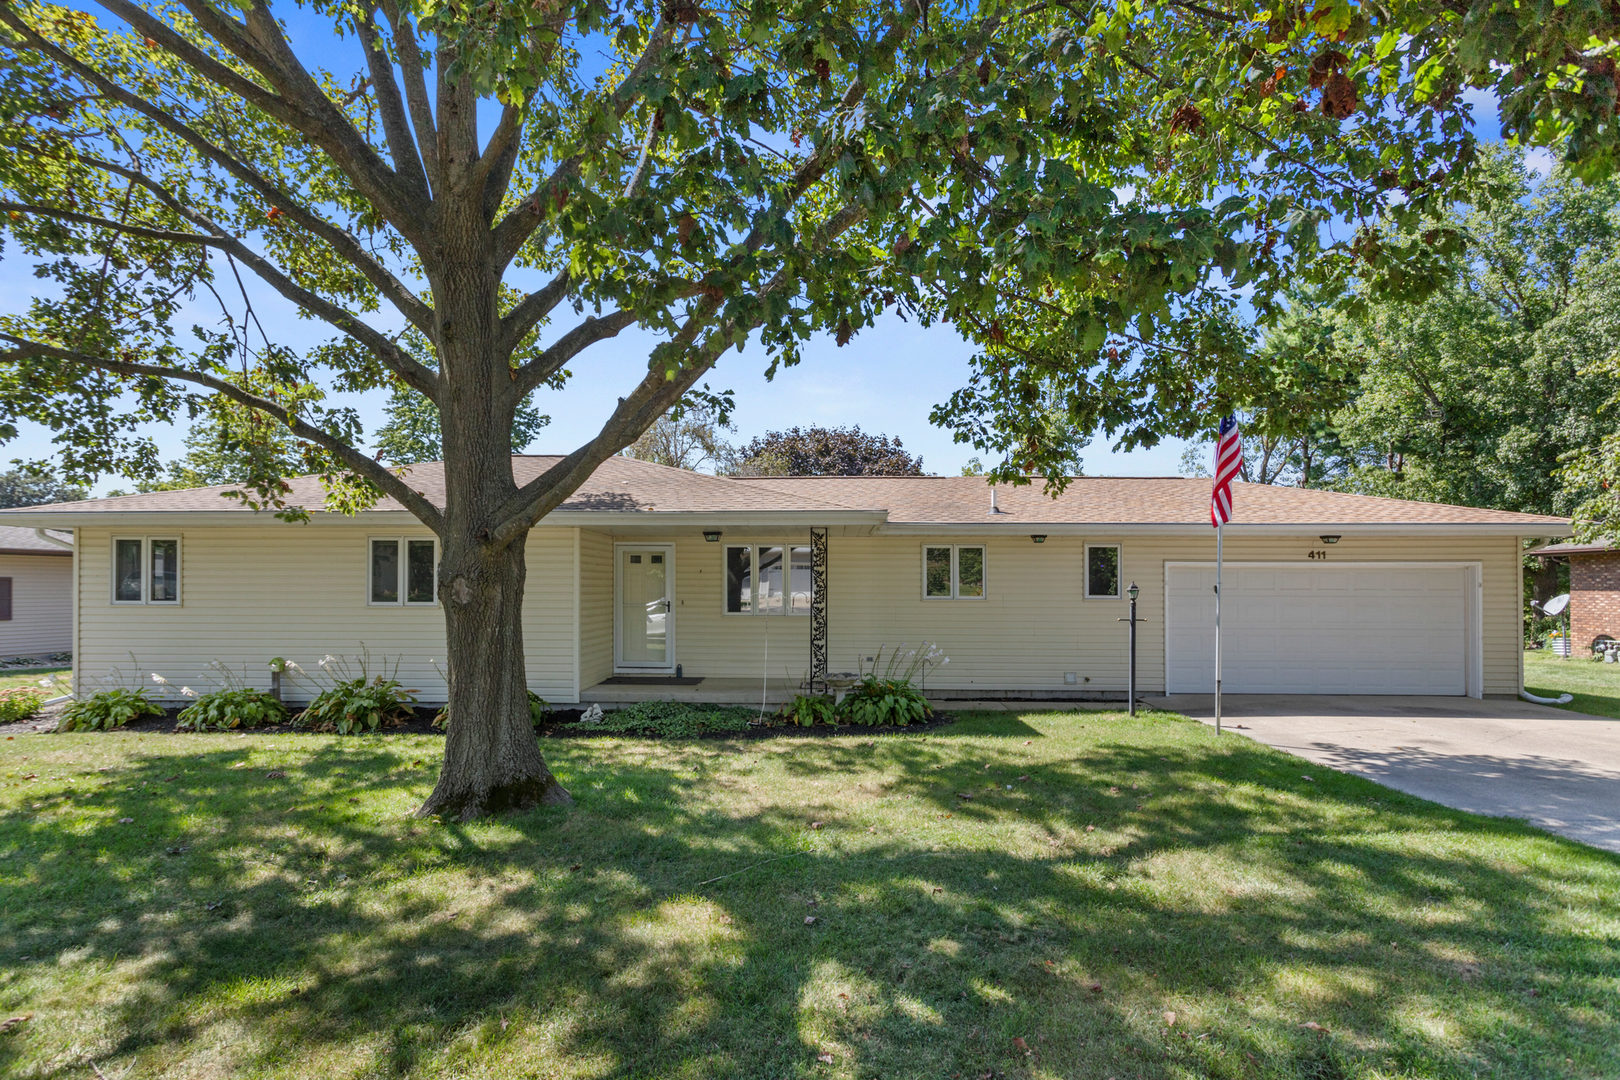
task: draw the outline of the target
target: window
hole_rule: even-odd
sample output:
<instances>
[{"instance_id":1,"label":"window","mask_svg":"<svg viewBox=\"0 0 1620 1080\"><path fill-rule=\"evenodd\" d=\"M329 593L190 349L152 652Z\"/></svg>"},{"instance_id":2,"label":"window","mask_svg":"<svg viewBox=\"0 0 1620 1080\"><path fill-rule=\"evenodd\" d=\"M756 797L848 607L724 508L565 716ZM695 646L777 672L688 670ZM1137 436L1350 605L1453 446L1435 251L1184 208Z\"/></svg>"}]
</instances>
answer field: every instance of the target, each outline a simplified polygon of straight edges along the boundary
<instances>
[{"instance_id":1,"label":"window","mask_svg":"<svg viewBox=\"0 0 1620 1080\"><path fill-rule=\"evenodd\" d=\"M924 598L945 599L981 599L986 595L986 548L980 545L940 545L923 547Z\"/></svg>"},{"instance_id":2,"label":"window","mask_svg":"<svg viewBox=\"0 0 1620 1080\"><path fill-rule=\"evenodd\" d=\"M436 603L436 539L371 538L369 552L368 602L373 605L432 605Z\"/></svg>"},{"instance_id":3,"label":"window","mask_svg":"<svg viewBox=\"0 0 1620 1080\"><path fill-rule=\"evenodd\" d=\"M797 546L777 544L727 545L725 549L725 613L732 614L777 615L807 615L810 610L814 589L809 545Z\"/></svg>"},{"instance_id":4,"label":"window","mask_svg":"<svg viewBox=\"0 0 1620 1080\"><path fill-rule=\"evenodd\" d=\"M136 604L177 604L180 599L180 541L176 538L114 538L113 543L113 602Z\"/></svg>"},{"instance_id":5,"label":"window","mask_svg":"<svg viewBox=\"0 0 1620 1080\"><path fill-rule=\"evenodd\" d=\"M1085 548L1086 562L1086 586L1085 595L1089 598L1116 598L1121 595L1120 548L1116 545L1089 545Z\"/></svg>"}]
</instances>

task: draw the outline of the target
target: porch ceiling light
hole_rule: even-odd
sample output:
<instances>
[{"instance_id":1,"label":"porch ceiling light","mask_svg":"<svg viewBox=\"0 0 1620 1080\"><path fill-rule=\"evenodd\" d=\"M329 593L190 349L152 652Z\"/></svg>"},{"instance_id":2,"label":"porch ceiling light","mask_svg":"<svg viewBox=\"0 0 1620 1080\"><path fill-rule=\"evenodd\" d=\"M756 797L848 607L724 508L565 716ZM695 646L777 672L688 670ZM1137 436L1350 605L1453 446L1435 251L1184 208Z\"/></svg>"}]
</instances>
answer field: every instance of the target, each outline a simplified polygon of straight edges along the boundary
<instances>
[{"instance_id":1,"label":"porch ceiling light","mask_svg":"<svg viewBox=\"0 0 1620 1080\"><path fill-rule=\"evenodd\" d=\"M1031 534L1030 539L1036 544L1043 544L1047 538L1047 534Z\"/></svg>"},{"instance_id":2,"label":"porch ceiling light","mask_svg":"<svg viewBox=\"0 0 1620 1080\"><path fill-rule=\"evenodd\" d=\"M706 542L715 543L719 541L722 535L721 530L703 530L703 536Z\"/></svg>"},{"instance_id":3,"label":"porch ceiling light","mask_svg":"<svg viewBox=\"0 0 1620 1080\"><path fill-rule=\"evenodd\" d=\"M1329 535L1320 535L1319 538L1322 543L1326 545L1336 544L1340 539L1340 535L1335 534Z\"/></svg>"}]
</instances>

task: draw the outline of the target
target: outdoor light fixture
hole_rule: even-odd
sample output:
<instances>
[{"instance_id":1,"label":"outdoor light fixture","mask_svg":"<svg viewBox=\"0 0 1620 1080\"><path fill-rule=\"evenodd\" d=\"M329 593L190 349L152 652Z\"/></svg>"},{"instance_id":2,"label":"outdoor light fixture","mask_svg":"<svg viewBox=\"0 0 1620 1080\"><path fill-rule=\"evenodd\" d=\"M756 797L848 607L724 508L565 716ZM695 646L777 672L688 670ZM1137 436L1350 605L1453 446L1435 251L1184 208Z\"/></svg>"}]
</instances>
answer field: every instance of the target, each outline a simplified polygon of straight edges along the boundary
<instances>
[{"instance_id":1,"label":"outdoor light fixture","mask_svg":"<svg viewBox=\"0 0 1620 1080\"><path fill-rule=\"evenodd\" d=\"M1140 590L1136 583L1132 582L1127 591L1127 595L1132 602L1135 602L1138 598Z\"/></svg>"},{"instance_id":2,"label":"outdoor light fixture","mask_svg":"<svg viewBox=\"0 0 1620 1080\"><path fill-rule=\"evenodd\" d=\"M719 541L722 535L721 530L704 530L703 535L706 542L715 543Z\"/></svg>"},{"instance_id":3,"label":"outdoor light fixture","mask_svg":"<svg viewBox=\"0 0 1620 1080\"><path fill-rule=\"evenodd\" d=\"M1031 534L1030 539L1036 544L1043 544L1047 538L1047 534Z\"/></svg>"},{"instance_id":4,"label":"outdoor light fixture","mask_svg":"<svg viewBox=\"0 0 1620 1080\"><path fill-rule=\"evenodd\" d=\"M1340 539L1340 535L1335 534L1333 535L1323 535L1319 536L1320 541L1325 545L1329 545L1336 544Z\"/></svg>"}]
</instances>

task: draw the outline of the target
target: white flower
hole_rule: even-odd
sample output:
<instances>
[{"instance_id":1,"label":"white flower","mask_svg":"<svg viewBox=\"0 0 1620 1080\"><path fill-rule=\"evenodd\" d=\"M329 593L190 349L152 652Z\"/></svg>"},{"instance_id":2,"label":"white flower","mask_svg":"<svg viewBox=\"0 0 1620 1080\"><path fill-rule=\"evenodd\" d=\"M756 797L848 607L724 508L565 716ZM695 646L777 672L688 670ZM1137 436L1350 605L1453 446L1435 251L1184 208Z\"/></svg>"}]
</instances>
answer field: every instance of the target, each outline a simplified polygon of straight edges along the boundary
<instances>
[{"instance_id":1,"label":"white flower","mask_svg":"<svg viewBox=\"0 0 1620 1080\"><path fill-rule=\"evenodd\" d=\"M189 687L183 686L180 691L181 695L188 698L193 698L197 696L196 692Z\"/></svg>"},{"instance_id":2,"label":"white flower","mask_svg":"<svg viewBox=\"0 0 1620 1080\"><path fill-rule=\"evenodd\" d=\"M337 658L331 654L325 654L318 662L318 666L323 667L323 668L337 661Z\"/></svg>"},{"instance_id":3,"label":"white flower","mask_svg":"<svg viewBox=\"0 0 1620 1080\"><path fill-rule=\"evenodd\" d=\"M168 680L159 674L157 673L152 673L151 678L154 683L161 685L168 685Z\"/></svg>"},{"instance_id":4,"label":"white flower","mask_svg":"<svg viewBox=\"0 0 1620 1080\"><path fill-rule=\"evenodd\" d=\"M285 670L297 672L301 672L304 670L295 661L287 660L284 665Z\"/></svg>"}]
</instances>

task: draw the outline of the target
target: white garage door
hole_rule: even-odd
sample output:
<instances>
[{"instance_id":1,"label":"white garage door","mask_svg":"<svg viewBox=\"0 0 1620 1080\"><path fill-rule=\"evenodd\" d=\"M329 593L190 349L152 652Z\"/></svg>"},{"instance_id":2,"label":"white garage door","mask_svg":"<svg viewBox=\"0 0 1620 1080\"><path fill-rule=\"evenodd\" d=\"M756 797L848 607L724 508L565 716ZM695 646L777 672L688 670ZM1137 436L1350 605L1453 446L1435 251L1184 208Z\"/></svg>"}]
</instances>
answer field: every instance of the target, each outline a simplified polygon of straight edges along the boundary
<instances>
[{"instance_id":1,"label":"white garage door","mask_svg":"<svg viewBox=\"0 0 1620 1080\"><path fill-rule=\"evenodd\" d=\"M1313 693L1459 695L1467 693L1471 630L1466 600L1469 569L1455 566L1359 566L1228 564L1223 568L1223 689L1230 693ZM1167 692L1211 693L1213 686L1214 565L1167 566Z\"/></svg>"}]
</instances>

